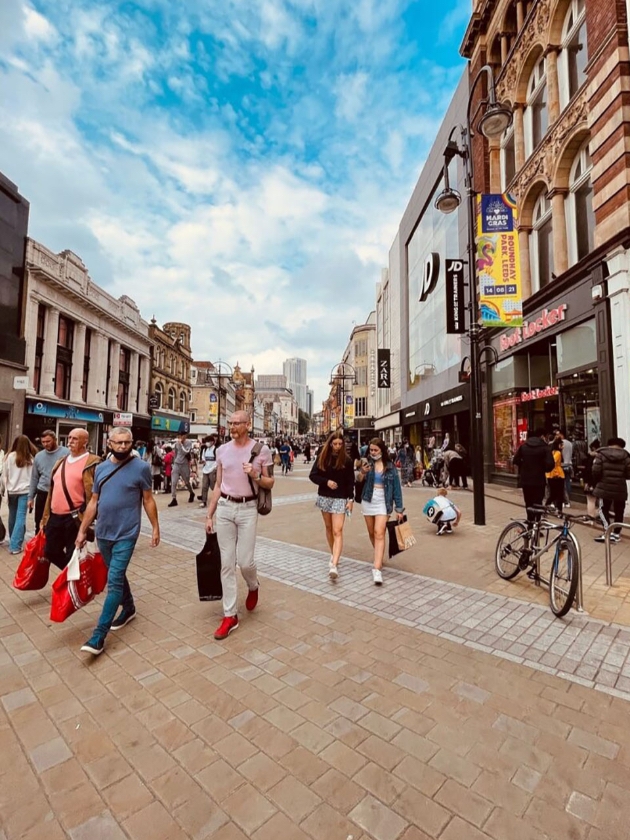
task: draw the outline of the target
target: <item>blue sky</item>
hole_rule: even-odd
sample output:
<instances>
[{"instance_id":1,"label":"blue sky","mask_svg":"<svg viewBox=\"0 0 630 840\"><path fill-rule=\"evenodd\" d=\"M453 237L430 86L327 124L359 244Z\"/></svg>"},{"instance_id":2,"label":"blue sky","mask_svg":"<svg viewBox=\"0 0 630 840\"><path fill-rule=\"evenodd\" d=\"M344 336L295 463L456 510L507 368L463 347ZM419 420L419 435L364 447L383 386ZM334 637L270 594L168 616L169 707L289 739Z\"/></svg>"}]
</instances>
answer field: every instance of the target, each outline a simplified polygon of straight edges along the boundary
<instances>
[{"instance_id":1,"label":"blue sky","mask_svg":"<svg viewBox=\"0 0 630 840\"><path fill-rule=\"evenodd\" d=\"M362 322L374 306L375 288L403 211L464 65L457 50L472 7L470 0L234 0L136 0L2 0L0 7L0 168L31 202L30 235L54 251L73 250L86 264L94 281L114 294L132 296L146 319L188 321L192 326L194 357L225 360L265 373L280 372L283 358L306 357L318 404L326 395L329 372L343 352L353 321Z\"/></svg>"}]
</instances>

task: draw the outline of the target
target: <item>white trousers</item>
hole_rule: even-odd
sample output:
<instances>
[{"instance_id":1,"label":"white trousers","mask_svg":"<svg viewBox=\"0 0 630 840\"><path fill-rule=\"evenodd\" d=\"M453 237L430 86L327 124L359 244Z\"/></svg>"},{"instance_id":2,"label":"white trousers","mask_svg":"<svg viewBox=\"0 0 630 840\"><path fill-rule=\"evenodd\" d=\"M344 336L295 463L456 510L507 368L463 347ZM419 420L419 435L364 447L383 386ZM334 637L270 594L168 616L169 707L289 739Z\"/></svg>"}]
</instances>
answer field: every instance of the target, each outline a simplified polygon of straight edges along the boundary
<instances>
[{"instance_id":1,"label":"white trousers","mask_svg":"<svg viewBox=\"0 0 630 840\"><path fill-rule=\"evenodd\" d=\"M221 576L223 592L223 610L226 617L235 616L237 612L237 590L236 567L238 565L249 590L255 590L259 585L254 557L258 514L256 500L242 503L232 502L226 499L219 498L215 519L215 525L221 556Z\"/></svg>"}]
</instances>

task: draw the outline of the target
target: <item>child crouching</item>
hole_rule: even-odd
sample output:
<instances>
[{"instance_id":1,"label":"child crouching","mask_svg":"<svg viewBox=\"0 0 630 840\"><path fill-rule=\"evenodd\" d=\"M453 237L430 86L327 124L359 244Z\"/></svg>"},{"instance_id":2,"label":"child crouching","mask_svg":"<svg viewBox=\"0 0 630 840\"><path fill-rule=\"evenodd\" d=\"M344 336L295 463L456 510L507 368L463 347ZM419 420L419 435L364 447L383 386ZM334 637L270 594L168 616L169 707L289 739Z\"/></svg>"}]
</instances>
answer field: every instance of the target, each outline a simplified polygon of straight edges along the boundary
<instances>
[{"instance_id":1,"label":"child crouching","mask_svg":"<svg viewBox=\"0 0 630 840\"><path fill-rule=\"evenodd\" d=\"M448 492L446 488L441 487L437 491L436 497L428 501L423 508L423 512L432 523L436 525L437 529L437 535L439 536L453 532L453 527L459 523L461 516L461 510L447 498Z\"/></svg>"}]
</instances>

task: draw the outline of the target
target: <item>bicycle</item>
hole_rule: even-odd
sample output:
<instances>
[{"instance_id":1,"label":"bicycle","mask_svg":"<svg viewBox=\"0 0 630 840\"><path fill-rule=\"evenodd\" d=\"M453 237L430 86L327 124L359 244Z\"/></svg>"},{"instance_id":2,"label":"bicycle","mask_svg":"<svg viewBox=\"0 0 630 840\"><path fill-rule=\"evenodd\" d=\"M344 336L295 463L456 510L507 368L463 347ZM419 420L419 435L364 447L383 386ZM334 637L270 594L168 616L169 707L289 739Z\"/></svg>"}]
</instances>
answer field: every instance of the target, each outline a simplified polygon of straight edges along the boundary
<instances>
[{"instance_id":1,"label":"bicycle","mask_svg":"<svg viewBox=\"0 0 630 840\"><path fill-rule=\"evenodd\" d=\"M578 541L570 529L575 522L593 522L593 517L582 515L560 514L563 524L555 524L542 518L544 514L557 513L545 505L527 507L528 520L512 520L503 530L498 541L495 554L495 565L498 575L505 580L512 580L522 571L528 570L528 576L537 585L546 584L549 588L550 608L556 617L562 617L569 611L574 601L578 587L580 571L580 551ZM553 549L554 554L548 583L540 574L540 558ZM551 539L551 531L560 532Z\"/></svg>"}]
</instances>

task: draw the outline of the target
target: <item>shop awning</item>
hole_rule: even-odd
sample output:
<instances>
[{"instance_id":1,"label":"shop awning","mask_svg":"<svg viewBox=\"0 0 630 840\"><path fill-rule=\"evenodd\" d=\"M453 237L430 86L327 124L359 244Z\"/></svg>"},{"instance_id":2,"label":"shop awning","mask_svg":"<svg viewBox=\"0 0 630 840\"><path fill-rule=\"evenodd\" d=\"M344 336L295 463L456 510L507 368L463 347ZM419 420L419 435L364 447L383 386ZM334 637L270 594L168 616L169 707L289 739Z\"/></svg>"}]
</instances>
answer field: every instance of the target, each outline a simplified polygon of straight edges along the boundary
<instances>
[{"instance_id":1,"label":"shop awning","mask_svg":"<svg viewBox=\"0 0 630 840\"><path fill-rule=\"evenodd\" d=\"M190 423L188 418L180 416L159 412L153 412L151 419L151 429L154 431L168 432L172 434L188 434L190 430Z\"/></svg>"},{"instance_id":2,"label":"shop awning","mask_svg":"<svg viewBox=\"0 0 630 840\"><path fill-rule=\"evenodd\" d=\"M375 431L380 431L395 427L400 425L400 410L380 418L377 418L374 423L374 427Z\"/></svg>"}]
</instances>

